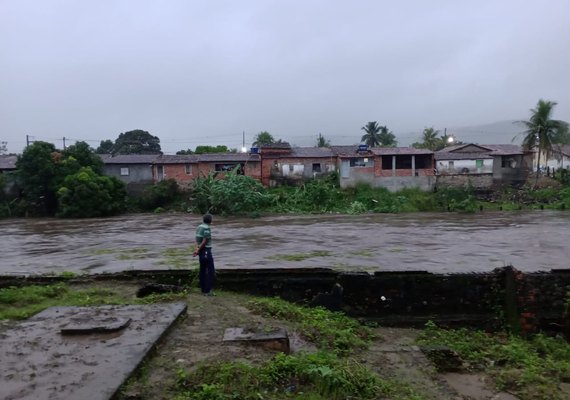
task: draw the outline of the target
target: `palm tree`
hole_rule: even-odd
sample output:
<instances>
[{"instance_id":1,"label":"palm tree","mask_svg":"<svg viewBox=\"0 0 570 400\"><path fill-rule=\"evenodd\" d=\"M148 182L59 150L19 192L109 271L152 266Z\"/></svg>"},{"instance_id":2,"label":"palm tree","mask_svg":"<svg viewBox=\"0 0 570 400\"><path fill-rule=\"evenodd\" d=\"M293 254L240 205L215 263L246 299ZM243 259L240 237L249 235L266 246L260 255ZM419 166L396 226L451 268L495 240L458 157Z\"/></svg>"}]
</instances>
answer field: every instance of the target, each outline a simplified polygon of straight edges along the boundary
<instances>
[{"instance_id":1,"label":"palm tree","mask_svg":"<svg viewBox=\"0 0 570 400\"><path fill-rule=\"evenodd\" d=\"M394 134L390 131L388 129L385 125L380 127L380 132L378 136L379 143L381 147L396 147L397 145L397 141Z\"/></svg>"},{"instance_id":2,"label":"palm tree","mask_svg":"<svg viewBox=\"0 0 570 400\"><path fill-rule=\"evenodd\" d=\"M370 147L374 147L381 144L380 143L379 133L382 127L378 125L377 121L371 121L361 128L363 130L367 133L361 137L361 141Z\"/></svg>"},{"instance_id":3,"label":"palm tree","mask_svg":"<svg viewBox=\"0 0 570 400\"><path fill-rule=\"evenodd\" d=\"M528 150L536 148L538 152L536 177L535 186L537 185L540 165L541 152L548 159L552 151L554 145L559 143L563 137L567 134L569 126L568 122L551 119L553 109L557 103L552 101L548 101L540 99L537 104L536 108L530 110L531 115L528 121L517 121L527 129L523 133L525 136L522 142L523 149Z\"/></svg>"},{"instance_id":4,"label":"palm tree","mask_svg":"<svg viewBox=\"0 0 570 400\"><path fill-rule=\"evenodd\" d=\"M442 139L438 138L439 131L434 129L433 127L425 128L423 131L422 137L424 148L434 151L439 150L438 148L441 144L441 140Z\"/></svg>"},{"instance_id":5,"label":"palm tree","mask_svg":"<svg viewBox=\"0 0 570 400\"><path fill-rule=\"evenodd\" d=\"M269 132L265 131L261 131L255 138L252 146L259 147L264 145L268 145L276 143L276 142L274 138Z\"/></svg>"}]
</instances>

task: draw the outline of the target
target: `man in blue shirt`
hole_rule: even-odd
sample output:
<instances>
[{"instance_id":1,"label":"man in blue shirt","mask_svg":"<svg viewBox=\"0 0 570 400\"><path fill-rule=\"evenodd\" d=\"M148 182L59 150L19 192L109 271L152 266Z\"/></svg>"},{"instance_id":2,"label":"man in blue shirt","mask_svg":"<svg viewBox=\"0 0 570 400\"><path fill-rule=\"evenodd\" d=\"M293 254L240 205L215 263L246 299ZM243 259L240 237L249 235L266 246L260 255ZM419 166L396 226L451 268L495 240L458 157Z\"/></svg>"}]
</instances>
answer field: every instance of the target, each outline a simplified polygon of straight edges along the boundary
<instances>
[{"instance_id":1,"label":"man in blue shirt","mask_svg":"<svg viewBox=\"0 0 570 400\"><path fill-rule=\"evenodd\" d=\"M203 295L210 296L215 295L212 291L215 275L214 259L212 253L212 241L210 224L212 223L212 214L205 214L203 217L203 223L198 226L196 230L196 244L197 246L193 254L193 256L199 255L200 270L199 268L199 277L200 287Z\"/></svg>"}]
</instances>

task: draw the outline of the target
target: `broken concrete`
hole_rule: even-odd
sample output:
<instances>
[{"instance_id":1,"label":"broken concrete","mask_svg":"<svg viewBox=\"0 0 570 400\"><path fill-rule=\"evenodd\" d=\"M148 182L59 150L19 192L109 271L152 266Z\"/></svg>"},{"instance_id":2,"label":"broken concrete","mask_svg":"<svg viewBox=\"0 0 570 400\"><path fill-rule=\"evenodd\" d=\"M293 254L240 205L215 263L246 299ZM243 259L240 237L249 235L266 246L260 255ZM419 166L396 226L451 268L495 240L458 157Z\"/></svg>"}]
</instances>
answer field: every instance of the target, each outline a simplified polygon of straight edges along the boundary
<instances>
[{"instance_id":1,"label":"broken concrete","mask_svg":"<svg viewBox=\"0 0 570 400\"><path fill-rule=\"evenodd\" d=\"M0 334L0 398L7 400L21 400L26 399L107 400L113 396L167 330L186 309L186 303L174 303L143 306L52 307Z\"/></svg>"},{"instance_id":2,"label":"broken concrete","mask_svg":"<svg viewBox=\"0 0 570 400\"><path fill-rule=\"evenodd\" d=\"M267 331L262 328L238 327L225 329L222 342L242 342L257 345L265 349L279 351L288 354L290 353L290 346L288 334L286 330L281 328L275 328Z\"/></svg>"}]
</instances>

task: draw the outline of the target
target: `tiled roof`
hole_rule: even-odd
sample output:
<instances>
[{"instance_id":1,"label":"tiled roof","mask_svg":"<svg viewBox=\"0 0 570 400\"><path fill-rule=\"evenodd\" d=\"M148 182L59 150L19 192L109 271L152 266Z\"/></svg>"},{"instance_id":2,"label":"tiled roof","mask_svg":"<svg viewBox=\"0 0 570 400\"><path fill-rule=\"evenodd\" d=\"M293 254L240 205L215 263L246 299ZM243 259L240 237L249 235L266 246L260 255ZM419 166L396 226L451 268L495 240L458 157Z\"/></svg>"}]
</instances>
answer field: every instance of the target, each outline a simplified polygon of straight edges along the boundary
<instances>
[{"instance_id":1,"label":"tiled roof","mask_svg":"<svg viewBox=\"0 0 570 400\"><path fill-rule=\"evenodd\" d=\"M199 155L199 162L251 162L260 161L260 157L259 154L237 153L210 153L208 154L203 154Z\"/></svg>"},{"instance_id":2,"label":"tiled roof","mask_svg":"<svg viewBox=\"0 0 570 400\"><path fill-rule=\"evenodd\" d=\"M570 157L570 145L560 145L562 146L558 146L554 147L553 151L558 152L568 157Z\"/></svg>"},{"instance_id":3,"label":"tiled roof","mask_svg":"<svg viewBox=\"0 0 570 400\"><path fill-rule=\"evenodd\" d=\"M286 156L291 157L304 157L308 158L331 157L335 156L331 148L325 147L294 147L289 155Z\"/></svg>"},{"instance_id":4,"label":"tiled roof","mask_svg":"<svg viewBox=\"0 0 570 400\"><path fill-rule=\"evenodd\" d=\"M373 153L377 155L418 155L433 154L434 152L428 149L419 149L411 147L378 147L376 148L372 148Z\"/></svg>"},{"instance_id":5,"label":"tiled roof","mask_svg":"<svg viewBox=\"0 0 570 400\"><path fill-rule=\"evenodd\" d=\"M291 147L290 143L286 142L282 142L278 143L266 144L259 146L255 146L262 149L290 149Z\"/></svg>"},{"instance_id":6,"label":"tiled roof","mask_svg":"<svg viewBox=\"0 0 570 400\"><path fill-rule=\"evenodd\" d=\"M0 170L11 170L16 169L16 166L17 156L9 155L0 155Z\"/></svg>"},{"instance_id":7,"label":"tiled roof","mask_svg":"<svg viewBox=\"0 0 570 400\"><path fill-rule=\"evenodd\" d=\"M358 150L359 145L357 144L353 144L355 145L346 145L332 146L330 147L333 153L339 156L359 156L357 155L362 154L364 153L359 153ZM369 152L371 152L370 150L369 148Z\"/></svg>"},{"instance_id":8,"label":"tiled roof","mask_svg":"<svg viewBox=\"0 0 570 400\"><path fill-rule=\"evenodd\" d=\"M512 144L494 144L490 145L466 144L458 145L447 147L435 153L435 160L454 160L477 159L490 159L495 156L510 155L522 155L524 152L521 146ZM479 151L461 152L460 150L471 146L482 149Z\"/></svg>"},{"instance_id":9,"label":"tiled roof","mask_svg":"<svg viewBox=\"0 0 570 400\"><path fill-rule=\"evenodd\" d=\"M157 158L162 156L159 154L137 154L111 155L105 154L101 156L102 161L103 159L104 164L150 164L154 163Z\"/></svg>"},{"instance_id":10,"label":"tiled roof","mask_svg":"<svg viewBox=\"0 0 570 400\"><path fill-rule=\"evenodd\" d=\"M371 153L375 155L414 155L433 154L433 151L426 149L418 149L410 147L375 147L373 148L369 148L368 153ZM358 152L358 145L352 145L350 146L331 146L332 151L340 156L356 156L366 154L366 152Z\"/></svg>"}]
</instances>

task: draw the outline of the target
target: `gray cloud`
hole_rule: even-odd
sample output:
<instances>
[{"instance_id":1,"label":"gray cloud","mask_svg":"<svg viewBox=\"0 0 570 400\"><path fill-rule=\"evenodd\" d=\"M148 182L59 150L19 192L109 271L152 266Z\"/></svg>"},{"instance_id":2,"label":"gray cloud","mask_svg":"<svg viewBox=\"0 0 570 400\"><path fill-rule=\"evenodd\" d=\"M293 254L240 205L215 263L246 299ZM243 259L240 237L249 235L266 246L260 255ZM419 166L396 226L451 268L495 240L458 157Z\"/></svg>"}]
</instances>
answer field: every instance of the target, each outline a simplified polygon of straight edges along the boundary
<instances>
[{"instance_id":1,"label":"gray cloud","mask_svg":"<svg viewBox=\"0 0 570 400\"><path fill-rule=\"evenodd\" d=\"M19 152L25 144L25 134L62 146L61 137L86 140L95 148L102 139L115 139L120 132L141 128L161 138L163 150L173 152L202 144L223 144L239 148L244 130L249 144L256 133L266 129L275 136L299 145L313 145L319 131L336 144L357 143L364 123L375 119L393 130L402 146L417 140L424 126L450 129L526 117L539 98L558 101L555 117L570 120L570 53L570 25L567 21L570 5L566 0L547 0L543 2L499 1L410 1L392 2L364 1L345 2L315 1L127 1L61 1L0 0L0 140L7 140L9 150ZM482 131L463 130L466 140L494 141Z\"/></svg>"}]
</instances>

